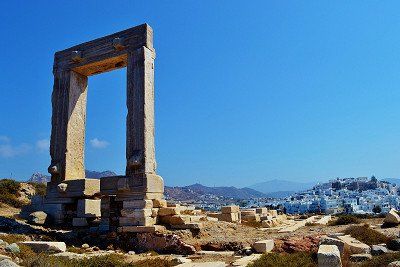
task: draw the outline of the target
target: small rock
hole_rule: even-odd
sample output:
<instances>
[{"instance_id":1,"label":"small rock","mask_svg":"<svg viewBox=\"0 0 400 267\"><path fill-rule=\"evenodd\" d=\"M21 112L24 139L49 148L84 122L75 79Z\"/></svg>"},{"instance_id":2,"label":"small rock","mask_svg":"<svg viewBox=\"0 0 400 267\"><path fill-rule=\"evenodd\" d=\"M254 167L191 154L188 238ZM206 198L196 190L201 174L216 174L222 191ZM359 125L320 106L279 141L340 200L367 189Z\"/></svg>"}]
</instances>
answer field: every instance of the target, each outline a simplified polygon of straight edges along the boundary
<instances>
[{"instance_id":1,"label":"small rock","mask_svg":"<svg viewBox=\"0 0 400 267\"><path fill-rule=\"evenodd\" d=\"M0 261L0 267L18 267L20 266L9 259L4 259Z\"/></svg>"},{"instance_id":2,"label":"small rock","mask_svg":"<svg viewBox=\"0 0 400 267\"><path fill-rule=\"evenodd\" d=\"M379 245L372 245L371 252L371 253L373 256L380 255L384 254L388 252L388 249L386 247Z\"/></svg>"},{"instance_id":3,"label":"small rock","mask_svg":"<svg viewBox=\"0 0 400 267\"><path fill-rule=\"evenodd\" d=\"M252 254L253 254L252 248L250 247L245 247L243 250L243 254L249 256Z\"/></svg>"},{"instance_id":4,"label":"small rock","mask_svg":"<svg viewBox=\"0 0 400 267\"><path fill-rule=\"evenodd\" d=\"M94 250L92 251L100 251L100 248L96 246L95 245L92 249Z\"/></svg>"},{"instance_id":5,"label":"small rock","mask_svg":"<svg viewBox=\"0 0 400 267\"><path fill-rule=\"evenodd\" d=\"M395 261L390 263L389 263L387 267L400 267L400 261Z\"/></svg>"},{"instance_id":6,"label":"small rock","mask_svg":"<svg viewBox=\"0 0 400 267\"><path fill-rule=\"evenodd\" d=\"M362 253L364 254L354 254L350 256L350 261L357 262L366 261L372 259L372 255L370 254Z\"/></svg>"},{"instance_id":7,"label":"small rock","mask_svg":"<svg viewBox=\"0 0 400 267\"><path fill-rule=\"evenodd\" d=\"M5 247L5 250L8 252L13 253L15 254L20 253L20 249L18 245L15 243L13 243Z\"/></svg>"},{"instance_id":8,"label":"small rock","mask_svg":"<svg viewBox=\"0 0 400 267\"><path fill-rule=\"evenodd\" d=\"M129 251L128 254L131 255L135 255L136 254L135 251Z\"/></svg>"},{"instance_id":9,"label":"small rock","mask_svg":"<svg viewBox=\"0 0 400 267\"><path fill-rule=\"evenodd\" d=\"M86 249L90 248L90 246L86 243L84 244L82 244L81 248Z\"/></svg>"},{"instance_id":10,"label":"small rock","mask_svg":"<svg viewBox=\"0 0 400 267\"><path fill-rule=\"evenodd\" d=\"M47 218L47 214L45 212L41 211L38 211L31 213L28 218L28 222L32 224L41 225L45 224L46 218Z\"/></svg>"}]
</instances>

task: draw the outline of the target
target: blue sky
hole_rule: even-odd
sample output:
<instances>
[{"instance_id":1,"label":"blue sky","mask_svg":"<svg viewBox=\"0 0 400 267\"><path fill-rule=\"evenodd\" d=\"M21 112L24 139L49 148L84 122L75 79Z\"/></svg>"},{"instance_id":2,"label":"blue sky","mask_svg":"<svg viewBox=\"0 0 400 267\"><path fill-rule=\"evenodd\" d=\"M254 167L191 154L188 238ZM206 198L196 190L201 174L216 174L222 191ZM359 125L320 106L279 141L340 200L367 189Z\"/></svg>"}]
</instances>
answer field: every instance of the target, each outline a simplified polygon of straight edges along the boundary
<instances>
[{"instance_id":1,"label":"blue sky","mask_svg":"<svg viewBox=\"0 0 400 267\"><path fill-rule=\"evenodd\" d=\"M400 177L400 30L399 1L125 1L50 1L1 1L0 6L1 14L0 107L0 178L10 176L25 181L34 171L45 172L49 163L48 142L50 130L53 55L55 51L146 22L153 27L156 52L156 152L159 173L168 185L184 185L198 182L208 185L225 185L244 186L271 179L302 181L324 180L329 178L355 176ZM125 163L125 69L89 78L86 156L86 168L93 170L112 170L123 174Z\"/></svg>"}]
</instances>

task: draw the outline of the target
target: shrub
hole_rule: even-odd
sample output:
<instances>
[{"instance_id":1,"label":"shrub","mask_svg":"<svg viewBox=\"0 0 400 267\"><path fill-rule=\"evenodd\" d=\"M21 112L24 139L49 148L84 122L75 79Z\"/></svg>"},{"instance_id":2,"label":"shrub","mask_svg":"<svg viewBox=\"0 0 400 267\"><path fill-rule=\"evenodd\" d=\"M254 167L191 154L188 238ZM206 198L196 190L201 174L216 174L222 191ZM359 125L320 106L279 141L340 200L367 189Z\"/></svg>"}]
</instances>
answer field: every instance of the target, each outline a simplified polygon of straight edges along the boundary
<instances>
[{"instance_id":1,"label":"shrub","mask_svg":"<svg viewBox=\"0 0 400 267\"><path fill-rule=\"evenodd\" d=\"M338 217L334 220L333 220L327 224L331 226L340 225L357 224L361 223L361 219L356 216L349 214L341 214L343 215L338 215Z\"/></svg>"},{"instance_id":2,"label":"shrub","mask_svg":"<svg viewBox=\"0 0 400 267\"><path fill-rule=\"evenodd\" d=\"M46 184L43 183L29 182L30 185L34 186L36 193L36 195L45 196L46 194Z\"/></svg>"},{"instance_id":3,"label":"shrub","mask_svg":"<svg viewBox=\"0 0 400 267\"><path fill-rule=\"evenodd\" d=\"M347 228L343 233L348 234L360 241L368 245L372 245L376 244L385 243L389 242L392 239L387 236L371 228L367 225L361 225L356 226L351 226Z\"/></svg>"},{"instance_id":4,"label":"shrub","mask_svg":"<svg viewBox=\"0 0 400 267\"><path fill-rule=\"evenodd\" d=\"M19 195L20 183L10 179L4 179L0 180L0 202L17 208L22 207L24 203L18 199Z\"/></svg>"},{"instance_id":5,"label":"shrub","mask_svg":"<svg viewBox=\"0 0 400 267\"><path fill-rule=\"evenodd\" d=\"M290 253L292 254L284 253L270 253L262 255L259 259L247 266L250 267L276 267L280 266L289 267L316 267L317 263L316 254L314 253L302 252Z\"/></svg>"},{"instance_id":6,"label":"shrub","mask_svg":"<svg viewBox=\"0 0 400 267\"><path fill-rule=\"evenodd\" d=\"M371 260L367 261L364 262L357 266L366 267L384 267L388 266L388 264L394 261L398 261L400 258L400 252L396 252L394 253L389 253L382 255L373 257Z\"/></svg>"}]
</instances>

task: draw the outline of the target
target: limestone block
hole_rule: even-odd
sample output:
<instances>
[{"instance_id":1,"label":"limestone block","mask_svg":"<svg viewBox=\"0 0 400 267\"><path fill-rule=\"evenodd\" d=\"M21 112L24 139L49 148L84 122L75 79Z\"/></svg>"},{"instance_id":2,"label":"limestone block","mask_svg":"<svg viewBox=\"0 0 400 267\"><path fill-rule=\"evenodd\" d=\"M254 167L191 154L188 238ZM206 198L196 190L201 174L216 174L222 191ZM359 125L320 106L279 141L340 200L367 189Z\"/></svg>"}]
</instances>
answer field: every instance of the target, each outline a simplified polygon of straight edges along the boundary
<instances>
[{"instance_id":1,"label":"limestone block","mask_svg":"<svg viewBox=\"0 0 400 267\"><path fill-rule=\"evenodd\" d=\"M58 242L40 241L25 241L20 243L21 244L23 244L29 247L34 251L37 253L44 252L65 252L66 250L66 244L63 242Z\"/></svg>"},{"instance_id":2,"label":"limestone block","mask_svg":"<svg viewBox=\"0 0 400 267\"><path fill-rule=\"evenodd\" d=\"M130 209L121 209L121 215L124 217L137 217L139 218L152 216L152 210L151 208L143 209L132 209L128 208Z\"/></svg>"},{"instance_id":3,"label":"limestone block","mask_svg":"<svg viewBox=\"0 0 400 267\"><path fill-rule=\"evenodd\" d=\"M320 245L319 247L317 256L318 260L318 267L340 267L342 266L339 249L334 245Z\"/></svg>"},{"instance_id":4,"label":"limestone block","mask_svg":"<svg viewBox=\"0 0 400 267\"><path fill-rule=\"evenodd\" d=\"M179 208L180 206L180 204L169 202L167 202L167 207L175 207Z\"/></svg>"},{"instance_id":5,"label":"limestone block","mask_svg":"<svg viewBox=\"0 0 400 267\"><path fill-rule=\"evenodd\" d=\"M240 211L241 215L241 216L252 215L256 214L256 210L254 209L245 209L247 210L242 210Z\"/></svg>"},{"instance_id":6,"label":"limestone block","mask_svg":"<svg viewBox=\"0 0 400 267\"><path fill-rule=\"evenodd\" d=\"M351 253L356 254L370 253L370 246L369 246L366 244L361 242L354 238L349 235L344 235L342 236L338 236L338 239L342 240L343 242L349 246Z\"/></svg>"},{"instance_id":7,"label":"limestone block","mask_svg":"<svg viewBox=\"0 0 400 267\"><path fill-rule=\"evenodd\" d=\"M160 217L160 221L167 224L174 225L186 224L190 223L190 216L188 215L175 215L171 216L166 216Z\"/></svg>"},{"instance_id":8,"label":"limestone block","mask_svg":"<svg viewBox=\"0 0 400 267\"><path fill-rule=\"evenodd\" d=\"M396 210L392 208L388 213L385 218L384 221L384 223L393 224L399 224L400 222L400 217Z\"/></svg>"},{"instance_id":9,"label":"limestone block","mask_svg":"<svg viewBox=\"0 0 400 267\"><path fill-rule=\"evenodd\" d=\"M225 214L221 213L219 214L218 215L218 220L222 221L231 222L238 222L240 220L239 217L239 213L229 213Z\"/></svg>"},{"instance_id":10,"label":"limestone block","mask_svg":"<svg viewBox=\"0 0 400 267\"><path fill-rule=\"evenodd\" d=\"M235 213L240 211L239 206L232 205L230 206L225 206L221 207L221 213L226 214L231 213Z\"/></svg>"},{"instance_id":11,"label":"limestone block","mask_svg":"<svg viewBox=\"0 0 400 267\"><path fill-rule=\"evenodd\" d=\"M151 226L155 224L156 222L156 218L150 217L135 218L133 217L119 217L119 225L122 226Z\"/></svg>"},{"instance_id":12,"label":"limestone block","mask_svg":"<svg viewBox=\"0 0 400 267\"><path fill-rule=\"evenodd\" d=\"M345 246L345 242L336 238L334 238L325 236L323 237L322 237L320 241L320 245L336 245L339 250L341 254L343 254Z\"/></svg>"},{"instance_id":13,"label":"limestone block","mask_svg":"<svg viewBox=\"0 0 400 267\"><path fill-rule=\"evenodd\" d=\"M164 199L154 199L152 200L153 204L153 207L156 208L162 208L167 207L167 201Z\"/></svg>"},{"instance_id":14,"label":"limestone block","mask_svg":"<svg viewBox=\"0 0 400 267\"><path fill-rule=\"evenodd\" d=\"M101 200L87 199L79 199L77 205L77 217L85 218L100 217L101 215Z\"/></svg>"},{"instance_id":15,"label":"limestone block","mask_svg":"<svg viewBox=\"0 0 400 267\"><path fill-rule=\"evenodd\" d=\"M126 209L149 209L153 208L153 201L151 200L134 200L130 201L123 201L123 208Z\"/></svg>"},{"instance_id":16,"label":"limestone block","mask_svg":"<svg viewBox=\"0 0 400 267\"><path fill-rule=\"evenodd\" d=\"M158 216L165 216L178 215L180 214L180 210L179 207L167 207L165 208L160 208L158 212Z\"/></svg>"},{"instance_id":17,"label":"limestone block","mask_svg":"<svg viewBox=\"0 0 400 267\"><path fill-rule=\"evenodd\" d=\"M73 218L72 225L75 227L83 227L88 226L88 223L86 218Z\"/></svg>"},{"instance_id":18,"label":"limestone block","mask_svg":"<svg viewBox=\"0 0 400 267\"><path fill-rule=\"evenodd\" d=\"M270 239L267 240L263 240L255 242L252 247L253 247L254 250L259 253L271 252L274 247L274 240Z\"/></svg>"},{"instance_id":19,"label":"limestone block","mask_svg":"<svg viewBox=\"0 0 400 267\"><path fill-rule=\"evenodd\" d=\"M268 213L268 209L264 207L259 207L261 208L256 208L256 213L259 214L264 214Z\"/></svg>"}]
</instances>

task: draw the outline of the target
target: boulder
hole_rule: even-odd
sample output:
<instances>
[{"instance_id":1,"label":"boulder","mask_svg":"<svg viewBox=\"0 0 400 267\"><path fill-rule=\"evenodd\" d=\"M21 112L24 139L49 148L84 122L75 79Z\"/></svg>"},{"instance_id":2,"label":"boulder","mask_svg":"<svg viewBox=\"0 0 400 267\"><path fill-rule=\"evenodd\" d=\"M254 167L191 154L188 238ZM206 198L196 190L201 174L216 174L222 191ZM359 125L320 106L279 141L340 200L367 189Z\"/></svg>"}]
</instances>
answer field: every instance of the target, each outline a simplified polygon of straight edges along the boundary
<instances>
[{"instance_id":1,"label":"boulder","mask_svg":"<svg viewBox=\"0 0 400 267\"><path fill-rule=\"evenodd\" d=\"M270 239L268 240L266 240L258 241L253 244L253 248L256 252L260 253L271 252L274 247L274 240Z\"/></svg>"},{"instance_id":2,"label":"boulder","mask_svg":"<svg viewBox=\"0 0 400 267\"><path fill-rule=\"evenodd\" d=\"M395 209L391 209L386 216L384 220L384 223L391 224L399 224L400 222L400 217L396 210Z\"/></svg>"},{"instance_id":3,"label":"boulder","mask_svg":"<svg viewBox=\"0 0 400 267\"><path fill-rule=\"evenodd\" d=\"M37 212L32 212L28 217L28 222L32 224L41 225L45 224L46 218L47 218L47 214L45 212L41 211L35 211Z\"/></svg>"},{"instance_id":4,"label":"boulder","mask_svg":"<svg viewBox=\"0 0 400 267\"><path fill-rule=\"evenodd\" d=\"M320 245L319 247L317 256L318 260L318 267L340 267L342 266L339 249L336 245Z\"/></svg>"},{"instance_id":5,"label":"boulder","mask_svg":"<svg viewBox=\"0 0 400 267\"><path fill-rule=\"evenodd\" d=\"M57 242L39 241L25 241L20 243L23 244L31 248L34 252L38 253L43 252L65 252L66 250L66 244L63 242Z\"/></svg>"},{"instance_id":6,"label":"boulder","mask_svg":"<svg viewBox=\"0 0 400 267\"><path fill-rule=\"evenodd\" d=\"M15 263L9 259L4 259L0 261L0 267L18 267L21 266Z\"/></svg>"},{"instance_id":7,"label":"boulder","mask_svg":"<svg viewBox=\"0 0 400 267\"><path fill-rule=\"evenodd\" d=\"M372 259L372 255L370 254L362 253L364 254L354 254L350 256L350 261L356 262L360 262L365 261Z\"/></svg>"},{"instance_id":8,"label":"boulder","mask_svg":"<svg viewBox=\"0 0 400 267\"><path fill-rule=\"evenodd\" d=\"M371 250L371 254L374 256L380 255L384 254L388 252L388 250L385 246L379 245L372 245Z\"/></svg>"},{"instance_id":9,"label":"boulder","mask_svg":"<svg viewBox=\"0 0 400 267\"><path fill-rule=\"evenodd\" d=\"M18 245L16 243L12 243L12 244L7 245L5 248L6 251L12 253L16 254L19 253L20 253L20 249Z\"/></svg>"}]
</instances>

